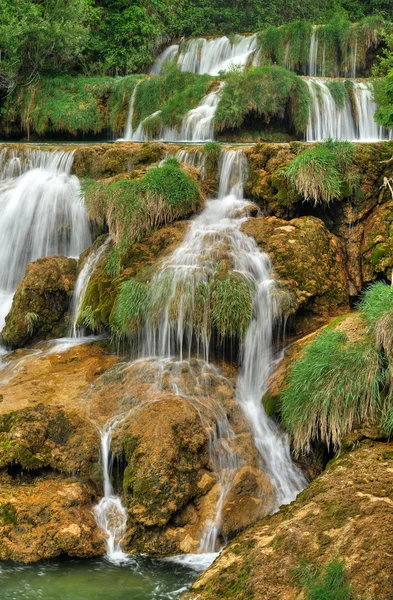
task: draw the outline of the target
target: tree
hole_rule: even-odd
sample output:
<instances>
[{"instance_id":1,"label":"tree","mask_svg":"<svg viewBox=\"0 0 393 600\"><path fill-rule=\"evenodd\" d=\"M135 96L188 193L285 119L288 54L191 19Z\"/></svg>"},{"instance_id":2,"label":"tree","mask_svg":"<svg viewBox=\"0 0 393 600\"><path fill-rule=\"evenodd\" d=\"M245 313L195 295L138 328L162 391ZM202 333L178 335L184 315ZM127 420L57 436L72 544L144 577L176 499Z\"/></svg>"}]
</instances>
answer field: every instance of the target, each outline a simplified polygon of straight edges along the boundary
<instances>
[{"instance_id":1,"label":"tree","mask_svg":"<svg viewBox=\"0 0 393 600\"><path fill-rule=\"evenodd\" d=\"M91 0L0 0L0 95L8 95L18 85L27 85L32 83L37 76L44 74L58 74L71 69L77 64L88 41L89 31L88 23L91 16Z\"/></svg>"}]
</instances>

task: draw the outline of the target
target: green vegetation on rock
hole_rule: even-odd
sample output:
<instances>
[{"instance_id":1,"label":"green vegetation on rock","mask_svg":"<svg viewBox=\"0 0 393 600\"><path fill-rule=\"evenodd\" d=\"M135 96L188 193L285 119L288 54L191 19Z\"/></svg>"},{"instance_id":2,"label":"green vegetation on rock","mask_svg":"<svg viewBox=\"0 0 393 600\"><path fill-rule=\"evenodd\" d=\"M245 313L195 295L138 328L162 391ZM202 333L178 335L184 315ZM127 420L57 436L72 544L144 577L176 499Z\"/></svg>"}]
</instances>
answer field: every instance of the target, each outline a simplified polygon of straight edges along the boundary
<instances>
[{"instance_id":1,"label":"green vegetation on rock","mask_svg":"<svg viewBox=\"0 0 393 600\"><path fill-rule=\"evenodd\" d=\"M306 591L306 600L355 600L350 584L348 582L343 563L336 559L327 564L322 571L316 573L311 565L305 565L296 570L296 578L304 587Z\"/></svg>"},{"instance_id":2,"label":"green vegetation on rock","mask_svg":"<svg viewBox=\"0 0 393 600\"><path fill-rule=\"evenodd\" d=\"M89 180L84 184L85 201L89 217L95 220L100 227L105 220L108 224L110 233L119 249L124 252L130 244L139 239L150 230L157 228L192 213L198 207L200 199L197 183L186 171L182 169L176 159L168 159L163 166L149 169L141 179L123 178L113 181L102 180L98 181Z\"/></svg>"},{"instance_id":3,"label":"green vegetation on rock","mask_svg":"<svg viewBox=\"0 0 393 600\"><path fill-rule=\"evenodd\" d=\"M252 114L256 117L262 118L267 125L274 119L280 122L288 122L290 127L298 134L304 135L308 120L311 100L307 84L295 74L281 67L275 66L266 66L262 67L253 67L244 72L234 67L225 77L226 84L222 92L215 116L215 128L217 132L227 129L236 129L243 125L247 116Z\"/></svg>"},{"instance_id":4,"label":"green vegetation on rock","mask_svg":"<svg viewBox=\"0 0 393 600\"><path fill-rule=\"evenodd\" d=\"M290 184L303 198L316 204L323 203L329 204L333 199L340 199L345 195L351 195L358 187L360 183L360 176L354 171L353 159L356 148L351 142L327 140L316 145L302 152L289 163L282 171Z\"/></svg>"}]
</instances>

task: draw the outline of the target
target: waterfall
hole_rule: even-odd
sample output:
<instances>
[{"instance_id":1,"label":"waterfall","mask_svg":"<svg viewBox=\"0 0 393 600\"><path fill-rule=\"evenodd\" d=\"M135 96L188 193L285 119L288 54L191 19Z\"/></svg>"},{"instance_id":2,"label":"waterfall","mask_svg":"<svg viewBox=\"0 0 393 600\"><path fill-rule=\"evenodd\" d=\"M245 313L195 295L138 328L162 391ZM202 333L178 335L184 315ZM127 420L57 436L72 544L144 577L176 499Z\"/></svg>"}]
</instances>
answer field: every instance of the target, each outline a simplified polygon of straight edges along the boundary
<instances>
[{"instance_id":1,"label":"waterfall","mask_svg":"<svg viewBox=\"0 0 393 600\"><path fill-rule=\"evenodd\" d=\"M81 192L78 177L70 174L73 161L73 152L45 152L34 150L22 155L1 153L0 166L0 207L2 215L2 224L0 234L0 327L2 327L6 316L10 310L14 293L18 284L23 277L26 265L40 257L55 255L78 256L91 243L87 216L81 200Z\"/></svg>"},{"instance_id":2,"label":"waterfall","mask_svg":"<svg viewBox=\"0 0 393 600\"><path fill-rule=\"evenodd\" d=\"M198 333L194 330L187 301L181 294L175 323L171 314L171 304L180 290L193 298L200 283L208 283L214 276L217 263L216 255L228 250L233 263L235 272L241 274L253 292L253 308L254 316L244 343L242 363L238 382L237 397L240 406L250 425L265 471L269 474L276 493L276 507L294 499L306 484L304 477L293 463L290 454L289 440L266 414L261 403L273 362L271 352L274 308L271 291L274 285L270 275L271 269L269 258L259 250L254 240L242 233L240 229L248 204L243 197L243 186L246 163L244 154L240 151L224 151L222 155L218 198L207 202L205 209L191 224L182 244L163 265L161 271L153 278L152 287L161 295L165 288L165 303L157 326L146 329L143 355L147 357L166 357L168 361L176 354L180 354L180 360L190 360L195 346L208 364L210 337L203 328ZM207 540L216 540L222 506L230 485L224 483L217 508L217 518L203 538L201 547L206 551L213 551ZM232 474L236 468L236 458L229 451L225 458L226 464L221 469ZM231 438L227 431L225 437ZM201 322L208 318L206 314Z\"/></svg>"},{"instance_id":3,"label":"waterfall","mask_svg":"<svg viewBox=\"0 0 393 600\"><path fill-rule=\"evenodd\" d=\"M177 64L181 71L185 71L202 74L218 75L220 71L228 70L232 65L245 66L251 58L256 49L257 43L257 36L255 35L247 36L236 35L231 42L227 36L210 39L200 38L196 39L192 39L182 43L180 47L175 45L168 48L159 56L152 68L151 74L161 74L163 66L170 60L174 60L177 56Z\"/></svg>"},{"instance_id":4,"label":"waterfall","mask_svg":"<svg viewBox=\"0 0 393 600\"><path fill-rule=\"evenodd\" d=\"M356 121L350 99L348 95L344 94L344 107L339 107L325 79L306 79L311 95L311 105L310 116L306 136L307 141L322 141L328 138L357 141L376 141L388 139L390 135L388 131L378 125L374 120L376 105L372 98L372 91L366 83L352 82L353 88L353 97L356 114Z\"/></svg>"},{"instance_id":5,"label":"waterfall","mask_svg":"<svg viewBox=\"0 0 393 600\"><path fill-rule=\"evenodd\" d=\"M148 132L146 126L146 122L160 113L159 110L150 115L142 121L128 139L135 141L144 141L153 140L171 142L196 142L209 141L214 138L214 116L219 102L221 86L218 89L206 95L202 100L200 105L195 108L190 110L184 118L179 129L172 127L162 127L157 136L151 137Z\"/></svg>"},{"instance_id":6,"label":"waterfall","mask_svg":"<svg viewBox=\"0 0 393 600\"><path fill-rule=\"evenodd\" d=\"M161 75L166 65L176 59L178 54L179 48L178 44L174 44L165 49L159 56L154 63L150 71L150 75Z\"/></svg>"},{"instance_id":7,"label":"waterfall","mask_svg":"<svg viewBox=\"0 0 393 600\"><path fill-rule=\"evenodd\" d=\"M126 530L127 512L119 497L115 495L111 481L112 461L110 448L113 430L119 425L121 419L116 418L109 421L100 431L101 439L101 460L103 473L104 495L98 504L94 508L94 513L97 523L106 535L107 551L107 558L116 563L121 562L127 559L127 555L121 551L121 540Z\"/></svg>"},{"instance_id":8,"label":"waterfall","mask_svg":"<svg viewBox=\"0 0 393 600\"><path fill-rule=\"evenodd\" d=\"M313 27L310 43L309 60L309 64L308 75L312 77L317 77L317 71L318 65L317 61L318 57L318 48L319 44L318 33L317 28Z\"/></svg>"},{"instance_id":9,"label":"waterfall","mask_svg":"<svg viewBox=\"0 0 393 600\"><path fill-rule=\"evenodd\" d=\"M137 92L140 82L139 80L134 87L131 97L130 102L128 116L124 132L124 140L133 140L133 119L135 103Z\"/></svg>"},{"instance_id":10,"label":"waterfall","mask_svg":"<svg viewBox=\"0 0 393 600\"><path fill-rule=\"evenodd\" d=\"M205 175L206 163L206 158L205 153L197 149L189 151L182 149L177 152L176 157L180 163L185 163L196 168L200 170L202 177L206 176Z\"/></svg>"},{"instance_id":11,"label":"waterfall","mask_svg":"<svg viewBox=\"0 0 393 600\"><path fill-rule=\"evenodd\" d=\"M113 240L109 236L100 247L91 251L82 268L78 276L75 287L70 310L71 316L70 337L74 338L83 336L83 330L78 328L78 321L89 282L91 277L97 268L99 263L107 248L108 244Z\"/></svg>"}]
</instances>

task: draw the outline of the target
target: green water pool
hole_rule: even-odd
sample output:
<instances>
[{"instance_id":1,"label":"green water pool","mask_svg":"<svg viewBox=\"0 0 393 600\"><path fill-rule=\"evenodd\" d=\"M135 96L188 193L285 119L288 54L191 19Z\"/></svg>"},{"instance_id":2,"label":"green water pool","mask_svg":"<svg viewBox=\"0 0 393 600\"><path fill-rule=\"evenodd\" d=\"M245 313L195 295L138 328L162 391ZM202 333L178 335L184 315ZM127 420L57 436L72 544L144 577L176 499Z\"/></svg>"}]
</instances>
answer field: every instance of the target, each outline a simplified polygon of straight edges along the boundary
<instances>
[{"instance_id":1,"label":"green water pool","mask_svg":"<svg viewBox=\"0 0 393 600\"><path fill-rule=\"evenodd\" d=\"M104 558L84 560L60 560L26 565L4 562L0 562L0 600L152 600L177 600L191 585L201 571L211 562L210 558L185 561L167 560L158 560L136 556L121 564L113 564Z\"/></svg>"}]
</instances>

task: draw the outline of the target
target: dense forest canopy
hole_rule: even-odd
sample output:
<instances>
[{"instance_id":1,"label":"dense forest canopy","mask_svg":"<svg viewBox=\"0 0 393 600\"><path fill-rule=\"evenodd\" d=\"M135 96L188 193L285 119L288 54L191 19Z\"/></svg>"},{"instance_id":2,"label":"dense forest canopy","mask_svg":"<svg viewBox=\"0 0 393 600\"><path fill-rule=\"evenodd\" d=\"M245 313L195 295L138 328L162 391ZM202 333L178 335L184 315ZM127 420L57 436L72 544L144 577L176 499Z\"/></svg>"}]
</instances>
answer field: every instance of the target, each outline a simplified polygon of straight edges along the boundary
<instances>
[{"instance_id":1,"label":"dense forest canopy","mask_svg":"<svg viewBox=\"0 0 393 600\"><path fill-rule=\"evenodd\" d=\"M337 15L345 16L353 22L366 16L377 14L393 21L393 10L391 0L324 0L317 2L312 0L210 0L107 0L0 0L0 86L3 96L20 84L27 85L40 75L52 76L68 73L82 73L86 75L123 75L142 71L151 63L154 57L164 45L185 36L228 34L236 32L255 32L269 24L278 25L298 19L305 19L314 23L323 23Z\"/></svg>"}]
</instances>

